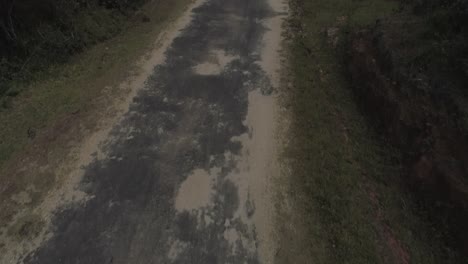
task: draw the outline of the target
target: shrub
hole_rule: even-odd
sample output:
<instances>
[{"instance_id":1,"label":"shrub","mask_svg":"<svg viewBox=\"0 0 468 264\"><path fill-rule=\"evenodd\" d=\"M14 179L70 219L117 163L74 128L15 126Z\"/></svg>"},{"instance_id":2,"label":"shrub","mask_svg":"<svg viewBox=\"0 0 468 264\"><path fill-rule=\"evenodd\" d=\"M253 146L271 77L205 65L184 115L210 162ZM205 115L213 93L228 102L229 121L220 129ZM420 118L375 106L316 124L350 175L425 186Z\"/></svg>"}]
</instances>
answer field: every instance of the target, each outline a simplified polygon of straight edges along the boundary
<instances>
[{"instance_id":1,"label":"shrub","mask_svg":"<svg viewBox=\"0 0 468 264\"><path fill-rule=\"evenodd\" d=\"M0 0L0 97L6 94L9 84L12 80L26 80L30 78L30 74L45 68L51 64L64 62L73 54L79 52L88 46L109 38L121 30L123 20L145 1L143 0L42 0Z\"/></svg>"}]
</instances>

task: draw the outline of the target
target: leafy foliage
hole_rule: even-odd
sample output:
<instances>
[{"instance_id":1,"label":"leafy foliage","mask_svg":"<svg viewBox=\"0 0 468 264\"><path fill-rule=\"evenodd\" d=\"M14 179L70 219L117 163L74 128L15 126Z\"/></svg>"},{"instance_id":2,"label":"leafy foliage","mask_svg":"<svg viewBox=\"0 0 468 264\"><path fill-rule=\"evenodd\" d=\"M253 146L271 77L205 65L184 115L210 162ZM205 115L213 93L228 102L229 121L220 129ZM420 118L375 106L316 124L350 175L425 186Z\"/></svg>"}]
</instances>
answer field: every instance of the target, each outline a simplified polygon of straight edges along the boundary
<instances>
[{"instance_id":1,"label":"leafy foliage","mask_svg":"<svg viewBox=\"0 0 468 264\"><path fill-rule=\"evenodd\" d=\"M11 87L11 80L28 80L36 72L47 68L50 64L64 62L72 55L97 42L107 39L119 31L123 21L144 1L114 0L0 0L0 97L6 93Z\"/></svg>"},{"instance_id":2,"label":"leafy foliage","mask_svg":"<svg viewBox=\"0 0 468 264\"><path fill-rule=\"evenodd\" d=\"M432 48L428 52L428 56L431 60L424 62L427 64L433 64L437 66L437 71L450 72L460 75L464 75L464 78L468 78L468 1L464 0L413 0L410 4L412 10L417 16L422 17L425 21L425 35L427 43L431 43Z\"/></svg>"}]
</instances>

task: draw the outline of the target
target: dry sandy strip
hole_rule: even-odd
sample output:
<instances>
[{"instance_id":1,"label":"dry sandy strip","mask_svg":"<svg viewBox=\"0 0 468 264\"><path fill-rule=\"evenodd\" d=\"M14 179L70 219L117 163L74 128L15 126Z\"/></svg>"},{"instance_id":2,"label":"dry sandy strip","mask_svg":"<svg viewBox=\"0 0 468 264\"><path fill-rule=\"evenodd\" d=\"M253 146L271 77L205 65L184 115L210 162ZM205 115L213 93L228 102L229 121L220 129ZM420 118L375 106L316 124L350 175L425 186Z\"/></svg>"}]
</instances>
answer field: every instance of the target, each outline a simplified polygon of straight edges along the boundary
<instances>
[{"instance_id":1,"label":"dry sandy strip","mask_svg":"<svg viewBox=\"0 0 468 264\"><path fill-rule=\"evenodd\" d=\"M253 176L249 178L249 182L253 199L257 205L254 220L258 234L259 246L259 256L262 263L273 263L277 248L274 235L274 223L275 215L274 200L276 187L273 186L277 178L281 176L278 161L278 143L276 139L277 132L278 103L275 97L262 95L259 90L255 90L249 93L249 101L248 112L246 121L247 125L253 133L251 137L244 137L242 140L245 147L244 152L247 157L247 162ZM282 40L282 25L285 15L276 15L264 21L264 25L267 29L262 41L263 45L261 52L261 59L259 63L261 67L266 73L273 87L278 88L280 81L281 60L280 51ZM283 0L269 0L272 9L279 14L285 14L287 11L287 7Z\"/></svg>"}]
</instances>

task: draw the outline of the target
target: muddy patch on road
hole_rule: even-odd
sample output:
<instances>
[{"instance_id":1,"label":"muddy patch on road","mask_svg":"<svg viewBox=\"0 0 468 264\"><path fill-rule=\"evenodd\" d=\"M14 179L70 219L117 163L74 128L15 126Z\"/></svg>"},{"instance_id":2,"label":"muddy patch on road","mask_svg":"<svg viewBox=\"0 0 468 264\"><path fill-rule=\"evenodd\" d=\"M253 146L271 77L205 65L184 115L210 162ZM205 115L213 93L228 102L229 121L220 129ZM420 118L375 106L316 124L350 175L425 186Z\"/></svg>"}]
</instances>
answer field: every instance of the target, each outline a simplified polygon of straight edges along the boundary
<instances>
[{"instance_id":1,"label":"muddy patch on road","mask_svg":"<svg viewBox=\"0 0 468 264\"><path fill-rule=\"evenodd\" d=\"M226 54L226 52L222 50L217 50L210 52L204 62L193 67L196 74L205 75L218 75L222 73L222 72L229 63L238 58L238 57L232 55Z\"/></svg>"},{"instance_id":2,"label":"muddy patch on road","mask_svg":"<svg viewBox=\"0 0 468 264\"><path fill-rule=\"evenodd\" d=\"M175 206L176 210L181 211L189 211L203 208L209 206L211 202L213 194L212 190L216 179L216 175L218 172L214 168L208 171L201 169L195 169L185 180L181 185L178 191L175 201Z\"/></svg>"}]
</instances>

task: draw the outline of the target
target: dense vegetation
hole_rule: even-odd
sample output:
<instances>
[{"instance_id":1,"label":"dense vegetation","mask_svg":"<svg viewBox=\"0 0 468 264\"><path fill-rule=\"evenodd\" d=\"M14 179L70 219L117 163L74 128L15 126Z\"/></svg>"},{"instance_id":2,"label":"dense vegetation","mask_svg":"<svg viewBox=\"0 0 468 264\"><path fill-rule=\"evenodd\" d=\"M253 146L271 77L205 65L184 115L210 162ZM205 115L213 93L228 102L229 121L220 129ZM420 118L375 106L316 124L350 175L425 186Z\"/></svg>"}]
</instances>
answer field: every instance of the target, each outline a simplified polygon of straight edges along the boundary
<instances>
[{"instance_id":1,"label":"dense vegetation","mask_svg":"<svg viewBox=\"0 0 468 264\"><path fill-rule=\"evenodd\" d=\"M454 135L461 136L463 131L458 120L462 115L461 95L466 92L468 69L468 0L423 0L401 1L375 0L292 0L289 25L291 34L290 57L292 84L285 94L285 105L292 112L291 127L293 136L285 151L284 158L292 167L292 190L295 206L301 209L305 223L303 243L308 245L303 248L316 263L466 263L467 245L461 237L466 236L466 218L455 216L452 212L463 215L462 206L467 196L446 184L445 177L458 180L464 166L456 146L465 146ZM286 251L278 255L286 263L294 263ZM362 64L346 59L352 51ZM412 184L410 174L421 177L416 184ZM368 75L357 75L350 76L351 70ZM459 186L465 186L466 181L459 181ZM291 241L282 244L286 249ZM362 43L368 46L353 45Z\"/></svg>"},{"instance_id":2,"label":"dense vegetation","mask_svg":"<svg viewBox=\"0 0 468 264\"><path fill-rule=\"evenodd\" d=\"M410 4L404 3L402 6L408 9L415 15L415 19L421 19L421 22L416 31L421 33L419 42L415 44L419 52L414 56L407 59L414 63L424 71L428 71L430 74L443 75L447 81L447 75L458 80L468 78L468 1L462 0L413 0Z\"/></svg>"},{"instance_id":3,"label":"dense vegetation","mask_svg":"<svg viewBox=\"0 0 468 264\"><path fill-rule=\"evenodd\" d=\"M0 0L0 97L5 95L14 96L18 93L14 86L14 82L33 79L36 73L54 63L60 63L66 61L70 55L81 51L87 47L110 37L120 31L124 20L128 18L144 0L131 1L127 0L43 0L39 1L31 0Z\"/></svg>"},{"instance_id":4,"label":"dense vegetation","mask_svg":"<svg viewBox=\"0 0 468 264\"><path fill-rule=\"evenodd\" d=\"M368 115L373 116L375 121L381 125L393 144L403 151L406 171L403 180L414 195L420 209L433 223L434 229L439 231L449 247L454 248L468 256L468 169L466 165L468 160L468 14L468 0L437 0L401 2L400 8L369 29L366 34L356 34L365 42L367 37L370 49L353 57L368 57L367 61L374 59L378 63L353 63L349 66L354 68L354 72L361 70L362 74L354 76L354 89Z\"/></svg>"},{"instance_id":5,"label":"dense vegetation","mask_svg":"<svg viewBox=\"0 0 468 264\"><path fill-rule=\"evenodd\" d=\"M457 0L440 0L416 1L401 1L398 8L373 24L351 30L347 36L349 44L345 46L351 58L346 62L351 76L351 87L364 114L369 117L380 133L385 134L390 144L397 147L403 154L402 166L405 171L399 179L408 190L417 205L418 214L430 220L435 236L439 236L444 242L448 252L458 251L468 255L468 169L466 165L468 160L468 96L466 87L468 86L468 2Z\"/></svg>"}]
</instances>

